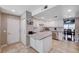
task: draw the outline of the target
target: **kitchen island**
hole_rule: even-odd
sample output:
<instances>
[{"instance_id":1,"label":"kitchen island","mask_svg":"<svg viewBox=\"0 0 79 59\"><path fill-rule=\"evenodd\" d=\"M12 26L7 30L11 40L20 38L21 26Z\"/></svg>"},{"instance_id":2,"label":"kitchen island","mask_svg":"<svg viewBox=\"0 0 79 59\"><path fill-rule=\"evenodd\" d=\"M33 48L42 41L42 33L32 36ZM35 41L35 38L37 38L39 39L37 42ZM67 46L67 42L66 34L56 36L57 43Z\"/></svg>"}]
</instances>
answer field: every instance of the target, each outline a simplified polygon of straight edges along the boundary
<instances>
[{"instance_id":1,"label":"kitchen island","mask_svg":"<svg viewBox=\"0 0 79 59\"><path fill-rule=\"evenodd\" d=\"M52 48L52 32L48 31L43 31L45 32L39 32L32 35L30 35L30 46L36 50L37 52L44 53L45 51L45 53L50 51Z\"/></svg>"}]
</instances>

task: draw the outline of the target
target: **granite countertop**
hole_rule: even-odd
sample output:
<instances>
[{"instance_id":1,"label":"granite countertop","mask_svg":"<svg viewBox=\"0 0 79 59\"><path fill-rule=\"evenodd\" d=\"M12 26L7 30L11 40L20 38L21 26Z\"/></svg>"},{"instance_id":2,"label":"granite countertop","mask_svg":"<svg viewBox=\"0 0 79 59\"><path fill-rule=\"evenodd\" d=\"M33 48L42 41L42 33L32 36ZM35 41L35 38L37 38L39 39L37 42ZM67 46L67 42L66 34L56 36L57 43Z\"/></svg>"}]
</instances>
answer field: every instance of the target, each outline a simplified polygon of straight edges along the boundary
<instances>
[{"instance_id":1,"label":"granite countertop","mask_svg":"<svg viewBox=\"0 0 79 59\"><path fill-rule=\"evenodd\" d=\"M30 38L41 40L47 37L52 35L52 32L50 31L46 31L42 32L39 32L29 36L32 37Z\"/></svg>"}]
</instances>

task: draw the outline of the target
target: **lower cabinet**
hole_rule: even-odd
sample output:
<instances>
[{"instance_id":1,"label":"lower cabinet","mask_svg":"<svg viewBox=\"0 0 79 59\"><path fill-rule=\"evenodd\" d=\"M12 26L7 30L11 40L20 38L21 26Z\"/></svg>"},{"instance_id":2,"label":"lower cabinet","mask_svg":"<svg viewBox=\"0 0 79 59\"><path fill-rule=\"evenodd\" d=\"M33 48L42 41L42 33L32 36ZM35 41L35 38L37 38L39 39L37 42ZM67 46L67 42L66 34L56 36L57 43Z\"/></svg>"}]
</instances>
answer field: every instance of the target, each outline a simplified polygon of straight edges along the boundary
<instances>
[{"instance_id":1,"label":"lower cabinet","mask_svg":"<svg viewBox=\"0 0 79 59\"><path fill-rule=\"evenodd\" d=\"M43 40L39 40L37 39L35 43L36 49L38 52L43 52Z\"/></svg>"},{"instance_id":2,"label":"lower cabinet","mask_svg":"<svg viewBox=\"0 0 79 59\"><path fill-rule=\"evenodd\" d=\"M34 48L36 48L36 42L35 44L36 40L31 38L30 39L30 46Z\"/></svg>"},{"instance_id":3,"label":"lower cabinet","mask_svg":"<svg viewBox=\"0 0 79 59\"><path fill-rule=\"evenodd\" d=\"M43 39L39 40L40 39L36 39L30 38L30 46L36 50L37 51L41 53L49 52L50 50L51 48L52 50L52 36L48 36L50 37L47 37Z\"/></svg>"}]
</instances>

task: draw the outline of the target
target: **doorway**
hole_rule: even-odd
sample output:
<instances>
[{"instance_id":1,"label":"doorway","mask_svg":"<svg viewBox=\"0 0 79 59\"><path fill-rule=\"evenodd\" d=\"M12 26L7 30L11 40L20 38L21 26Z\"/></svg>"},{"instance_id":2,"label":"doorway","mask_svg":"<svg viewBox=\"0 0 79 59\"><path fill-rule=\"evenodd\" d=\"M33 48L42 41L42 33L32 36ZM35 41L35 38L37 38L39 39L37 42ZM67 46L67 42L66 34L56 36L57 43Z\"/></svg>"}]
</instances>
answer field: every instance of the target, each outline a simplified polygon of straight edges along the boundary
<instances>
[{"instance_id":1,"label":"doorway","mask_svg":"<svg viewBox=\"0 0 79 59\"><path fill-rule=\"evenodd\" d=\"M64 20L64 40L70 41L74 41L75 43L75 18L67 18L65 19Z\"/></svg>"}]
</instances>

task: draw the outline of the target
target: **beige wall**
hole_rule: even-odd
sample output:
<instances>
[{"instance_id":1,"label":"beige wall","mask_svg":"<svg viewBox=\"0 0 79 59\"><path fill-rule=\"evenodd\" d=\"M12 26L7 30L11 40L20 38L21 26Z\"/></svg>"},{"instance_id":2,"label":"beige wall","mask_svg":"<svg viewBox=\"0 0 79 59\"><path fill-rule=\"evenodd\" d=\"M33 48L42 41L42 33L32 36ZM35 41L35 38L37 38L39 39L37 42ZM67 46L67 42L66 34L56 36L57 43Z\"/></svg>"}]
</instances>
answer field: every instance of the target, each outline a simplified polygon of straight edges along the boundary
<instances>
[{"instance_id":1,"label":"beige wall","mask_svg":"<svg viewBox=\"0 0 79 59\"><path fill-rule=\"evenodd\" d=\"M2 13L1 16L1 45L6 44L7 43L7 18L6 14ZM6 32L4 32L5 30Z\"/></svg>"}]
</instances>

